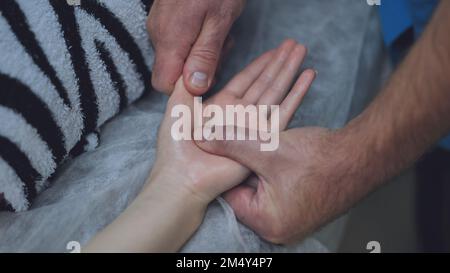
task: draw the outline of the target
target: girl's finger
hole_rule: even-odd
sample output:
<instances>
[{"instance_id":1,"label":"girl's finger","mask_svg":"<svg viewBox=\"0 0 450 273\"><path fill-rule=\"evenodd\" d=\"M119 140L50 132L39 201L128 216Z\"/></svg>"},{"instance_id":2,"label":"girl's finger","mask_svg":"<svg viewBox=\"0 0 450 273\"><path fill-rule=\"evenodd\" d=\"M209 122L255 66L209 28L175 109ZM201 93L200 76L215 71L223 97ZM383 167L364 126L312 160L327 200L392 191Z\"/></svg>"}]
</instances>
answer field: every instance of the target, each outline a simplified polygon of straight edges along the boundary
<instances>
[{"instance_id":1,"label":"girl's finger","mask_svg":"<svg viewBox=\"0 0 450 273\"><path fill-rule=\"evenodd\" d=\"M256 104L263 93L271 86L278 75L281 69L287 60L291 52L294 48L296 46L296 42L292 40L287 40L281 44L281 45L276 51L275 55L258 78L252 85L248 91L243 98L247 101L253 104Z\"/></svg>"},{"instance_id":2,"label":"girl's finger","mask_svg":"<svg viewBox=\"0 0 450 273\"><path fill-rule=\"evenodd\" d=\"M278 105L282 102L289 90L292 85L292 83L298 74L299 69L306 55L306 49L303 45L297 44L290 54L287 61L282 67L280 72L273 82L270 88L268 88L260 98L257 105Z\"/></svg>"},{"instance_id":3,"label":"girl's finger","mask_svg":"<svg viewBox=\"0 0 450 273\"><path fill-rule=\"evenodd\" d=\"M260 75L265 68L270 62L274 55L275 50L270 50L262 55L256 59L249 65L243 70L239 73L225 86L224 91L231 93L238 98L242 98L250 87L254 82Z\"/></svg>"},{"instance_id":4,"label":"girl's finger","mask_svg":"<svg viewBox=\"0 0 450 273\"><path fill-rule=\"evenodd\" d=\"M316 71L309 69L302 73L293 87L289 93L283 101L280 106L280 128L281 132L287 128L289 122L294 115L296 111L300 105L306 93L309 89L316 76Z\"/></svg>"}]
</instances>

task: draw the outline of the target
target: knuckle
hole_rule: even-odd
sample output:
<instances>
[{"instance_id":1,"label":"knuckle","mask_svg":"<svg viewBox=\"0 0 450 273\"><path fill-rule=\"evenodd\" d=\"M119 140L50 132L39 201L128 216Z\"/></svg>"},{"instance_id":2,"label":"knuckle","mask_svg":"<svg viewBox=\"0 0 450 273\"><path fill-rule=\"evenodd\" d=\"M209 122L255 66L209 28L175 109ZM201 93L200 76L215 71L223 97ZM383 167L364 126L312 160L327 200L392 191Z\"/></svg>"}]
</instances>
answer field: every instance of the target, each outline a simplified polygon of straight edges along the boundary
<instances>
[{"instance_id":1,"label":"knuckle","mask_svg":"<svg viewBox=\"0 0 450 273\"><path fill-rule=\"evenodd\" d=\"M193 49L191 56L191 57L199 60L207 64L213 64L218 62L220 53L217 50L210 47L202 47Z\"/></svg>"},{"instance_id":2,"label":"knuckle","mask_svg":"<svg viewBox=\"0 0 450 273\"><path fill-rule=\"evenodd\" d=\"M157 75L158 74L153 74L151 81L152 87L156 90L160 92L169 93L173 88L173 84L168 79Z\"/></svg>"},{"instance_id":3,"label":"knuckle","mask_svg":"<svg viewBox=\"0 0 450 273\"><path fill-rule=\"evenodd\" d=\"M153 88L157 90L158 91L163 92L167 92L165 91L169 90L168 84L162 80L158 77L153 77L152 80L152 84Z\"/></svg>"},{"instance_id":4,"label":"knuckle","mask_svg":"<svg viewBox=\"0 0 450 273\"><path fill-rule=\"evenodd\" d=\"M161 46L155 47L155 58L154 67L155 73L159 76L170 77L167 75L171 75L180 71L185 60L189 49L184 48L181 44L177 47L165 47ZM160 75L164 73L166 75Z\"/></svg>"},{"instance_id":5,"label":"knuckle","mask_svg":"<svg viewBox=\"0 0 450 273\"><path fill-rule=\"evenodd\" d=\"M218 7L214 9L214 15L218 17L222 20L226 22L231 22L235 20L240 14L241 13L243 8L243 4L238 1L234 0L219 0L219 2Z\"/></svg>"},{"instance_id":6,"label":"knuckle","mask_svg":"<svg viewBox=\"0 0 450 273\"><path fill-rule=\"evenodd\" d=\"M260 77L258 81L259 81L260 84L264 86L268 86L272 85L272 84L274 80L274 79L273 75L267 73L263 73Z\"/></svg>"},{"instance_id":7,"label":"knuckle","mask_svg":"<svg viewBox=\"0 0 450 273\"><path fill-rule=\"evenodd\" d=\"M159 8L155 10L152 9L146 23L147 30L153 43L162 48L186 47L190 48L195 40L202 23L201 16L195 16L195 14L179 14L179 10L168 9L168 10Z\"/></svg>"},{"instance_id":8,"label":"knuckle","mask_svg":"<svg viewBox=\"0 0 450 273\"><path fill-rule=\"evenodd\" d=\"M269 88L269 92L273 94L277 94L281 93L287 89L287 88L284 84L284 82L276 80L271 83L271 87Z\"/></svg>"},{"instance_id":9,"label":"knuckle","mask_svg":"<svg viewBox=\"0 0 450 273\"><path fill-rule=\"evenodd\" d=\"M171 47L166 47L160 50L162 52L164 52L164 59L161 61L167 61L167 59L180 60L184 60L189 50L189 46L187 49L186 47L188 46L181 44ZM158 52L155 54L159 55Z\"/></svg>"}]
</instances>

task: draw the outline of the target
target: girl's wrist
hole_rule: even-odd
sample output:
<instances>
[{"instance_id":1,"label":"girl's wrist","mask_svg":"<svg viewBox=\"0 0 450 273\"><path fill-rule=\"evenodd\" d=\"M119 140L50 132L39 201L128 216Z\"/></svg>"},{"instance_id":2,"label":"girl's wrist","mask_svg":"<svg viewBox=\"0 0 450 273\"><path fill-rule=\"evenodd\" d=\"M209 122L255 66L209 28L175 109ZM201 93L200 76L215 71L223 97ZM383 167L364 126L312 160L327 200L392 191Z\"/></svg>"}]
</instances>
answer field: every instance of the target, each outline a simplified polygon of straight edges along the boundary
<instances>
[{"instance_id":1,"label":"girl's wrist","mask_svg":"<svg viewBox=\"0 0 450 273\"><path fill-rule=\"evenodd\" d=\"M201 223L207 206L186 190L182 188L176 188L171 178L163 176L151 176L141 192L125 211L111 224L95 237L84 250L87 252L104 252L108 251L123 252L174 252L179 250L193 234Z\"/></svg>"},{"instance_id":2,"label":"girl's wrist","mask_svg":"<svg viewBox=\"0 0 450 273\"><path fill-rule=\"evenodd\" d=\"M178 177L152 173L147 181L138 197L141 200L145 202L147 201L154 202L155 199L165 204L169 204L193 207L200 209L206 208L208 204L207 200L199 196L183 184L183 177Z\"/></svg>"},{"instance_id":3,"label":"girl's wrist","mask_svg":"<svg viewBox=\"0 0 450 273\"><path fill-rule=\"evenodd\" d=\"M207 205L187 190L182 187L174 187L173 179L165 176L151 176L141 192L136 198L130 206L129 209L135 212L138 218L146 218L150 217L154 219L149 219L147 227L142 227L148 230L150 241L146 243L150 248L145 250L151 252L171 252L179 250L199 227L203 220Z\"/></svg>"},{"instance_id":4,"label":"girl's wrist","mask_svg":"<svg viewBox=\"0 0 450 273\"><path fill-rule=\"evenodd\" d=\"M185 199L189 200L189 203L194 203L198 206L207 207L210 202L214 200L210 195L197 188L196 185L201 185L202 181L192 181L195 179L187 175L181 174L176 168L172 169L168 169L154 168L151 173L141 193L145 195L155 190L159 192L164 196L168 196L179 197L176 199Z\"/></svg>"}]
</instances>

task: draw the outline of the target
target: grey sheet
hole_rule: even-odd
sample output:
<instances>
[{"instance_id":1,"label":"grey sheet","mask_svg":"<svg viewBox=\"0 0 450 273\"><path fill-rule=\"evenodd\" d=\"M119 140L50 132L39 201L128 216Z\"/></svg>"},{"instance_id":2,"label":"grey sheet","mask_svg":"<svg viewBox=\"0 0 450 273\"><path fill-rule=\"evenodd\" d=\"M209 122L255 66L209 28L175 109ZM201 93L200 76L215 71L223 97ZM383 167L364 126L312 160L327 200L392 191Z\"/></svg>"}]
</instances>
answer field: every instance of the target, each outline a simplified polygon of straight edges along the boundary
<instances>
[{"instance_id":1,"label":"grey sheet","mask_svg":"<svg viewBox=\"0 0 450 273\"><path fill-rule=\"evenodd\" d=\"M310 54L305 66L317 69L319 76L294 120L292 126L318 125L333 128L341 127L353 116L361 110L379 87L381 72L384 68L383 53L376 12L363 1L355 0L330 1L326 0L254 0L248 2L248 6L233 30L236 41L236 47L225 64L220 85L263 51L277 46L282 39L292 37L308 46ZM127 205L139 191L151 168L154 160L157 129L165 109L166 98L162 95L154 93L141 100L102 128L100 146L95 150L66 163L59 172L52 186L40 195L30 211L17 214L0 212L0 251L15 251L64 252L68 241L86 242L99 230L113 220ZM225 251L264 252L275 251L320 252L330 250L334 252L346 219L340 219L302 242L289 246L276 246L263 241L251 231L237 222L231 209L222 199L211 204L203 224L183 250L188 252L205 251Z\"/></svg>"}]
</instances>

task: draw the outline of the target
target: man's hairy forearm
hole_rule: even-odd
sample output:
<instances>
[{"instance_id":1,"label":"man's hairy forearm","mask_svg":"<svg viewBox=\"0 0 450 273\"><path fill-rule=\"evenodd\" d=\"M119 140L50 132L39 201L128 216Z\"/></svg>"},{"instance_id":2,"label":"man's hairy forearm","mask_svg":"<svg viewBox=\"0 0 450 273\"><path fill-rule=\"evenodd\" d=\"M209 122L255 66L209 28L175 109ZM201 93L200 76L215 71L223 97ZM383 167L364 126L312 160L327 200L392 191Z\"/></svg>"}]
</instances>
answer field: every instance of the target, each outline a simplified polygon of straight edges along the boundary
<instances>
[{"instance_id":1,"label":"man's hairy forearm","mask_svg":"<svg viewBox=\"0 0 450 273\"><path fill-rule=\"evenodd\" d=\"M355 183L352 188L363 195L379 184L396 175L415 161L432 145L450 131L450 1L442 1L426 31L394 74L382 92L364 112L337 134L343 136L346 149L351 151L354 164L351 168L351 173L358 176L363 183Z\"/></svg>"}]
</instances>

